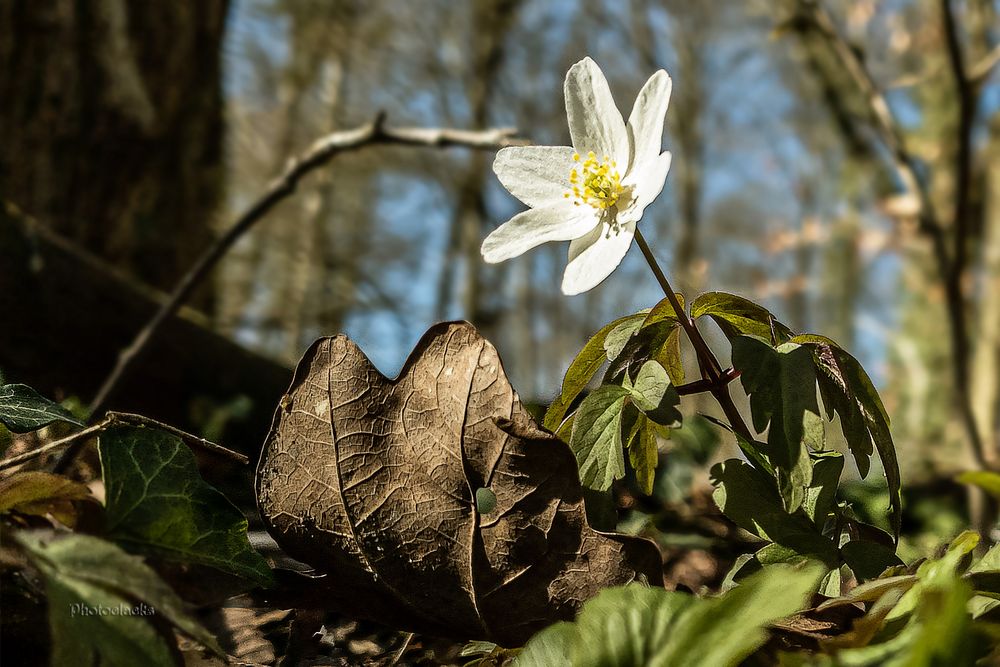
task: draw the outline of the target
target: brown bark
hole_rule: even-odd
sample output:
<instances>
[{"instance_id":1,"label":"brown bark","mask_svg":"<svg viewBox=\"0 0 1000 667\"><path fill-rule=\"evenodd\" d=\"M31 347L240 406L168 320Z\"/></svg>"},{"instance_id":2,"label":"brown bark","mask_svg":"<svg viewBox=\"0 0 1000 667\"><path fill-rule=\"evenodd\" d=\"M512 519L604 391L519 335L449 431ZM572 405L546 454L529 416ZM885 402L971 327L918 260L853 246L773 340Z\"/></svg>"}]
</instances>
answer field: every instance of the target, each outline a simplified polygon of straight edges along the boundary
<instances>
[{"instance_id":1,"label":"brown bark","mask_svg":"<svg viewBox=\"0 0 1000 667\"><path fill-rule=\"evenodd\" d=\"M0 196L40 219L71 240L156 287L164 288L174 283L211 237L210 218L220 197L222 182L222 135L221 50L228 0L185 0L149 3L140 0L12 0L0 4L0 135Z\"/></svg>"}]
</instances>

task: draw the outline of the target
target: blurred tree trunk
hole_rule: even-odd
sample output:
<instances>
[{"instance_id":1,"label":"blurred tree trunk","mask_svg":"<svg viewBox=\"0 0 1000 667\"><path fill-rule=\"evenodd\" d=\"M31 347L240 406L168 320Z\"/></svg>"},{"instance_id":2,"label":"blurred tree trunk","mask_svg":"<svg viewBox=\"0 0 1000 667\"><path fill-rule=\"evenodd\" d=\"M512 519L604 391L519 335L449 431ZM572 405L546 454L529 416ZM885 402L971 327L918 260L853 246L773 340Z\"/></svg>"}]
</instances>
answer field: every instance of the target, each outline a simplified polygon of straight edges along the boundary
<instances>
[{"instance_id":1,"label":"blurred tree trunk","mask_svg":"<svg viewBox=\"0 0 1000 667\"><path fill-rule=\"evenodd\" d=\"M487 215L484 194L484 183L489 163L485 155L478 152L470 156L465 178L459 184L459 199L451 224L442 274L438 288L438 317L443 318L449 304L452 287L455 283L457 261L461 258L464 267L465 281L459 294L462 316L481 328L489 325L494 316L485 312L484 293L482 279L480 249ZM484 127L489 122L489 104L503 60L505 38L513 23L522 0L484 0L473 4L472 61L468 77L470 124L474 127Z\"/></svg>"},{"instance_id":2,"label":"blurred tree trunk","mask_svg":"<svg viewBox=\"0 0 1000 667\"><path fill-rule=\"evenodd\" d=\"M212 236L210 219L223 191L221 50L229 0L177 0L170 2L145 2L138 0L6 0L0 8L0 195L76 242L155 287L170 288Z\"/></svg>"},{"instance_id":3,"label":"blurred tree trunk","mask_svg":"<svg viewBox=\"0 0 1000 667\"><path fill-rule=\"evenodd\" d=\"M986 155L987 168L983 180L983 188L985 195L983 222L983 251L980 295L974 327L974 344L972 354L971 393L974 413L979 431L983 437L986 454L991 463L996 464L1000 447L1000 142L995 137Z\"/></svg>"}]
</instances>

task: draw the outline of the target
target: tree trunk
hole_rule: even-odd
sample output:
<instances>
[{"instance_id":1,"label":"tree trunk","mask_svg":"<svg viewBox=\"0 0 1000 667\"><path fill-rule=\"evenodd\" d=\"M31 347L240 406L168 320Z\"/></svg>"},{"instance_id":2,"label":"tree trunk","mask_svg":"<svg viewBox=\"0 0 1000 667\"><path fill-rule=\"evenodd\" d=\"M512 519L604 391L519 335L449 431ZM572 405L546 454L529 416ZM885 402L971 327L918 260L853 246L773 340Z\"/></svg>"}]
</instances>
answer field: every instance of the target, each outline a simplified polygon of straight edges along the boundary
<instances>
[{"instance_id":1,"label":"tree trunk","mask_svg":"<svg viewBox=\"0 0 1000 667\"><path fill-rule=\"evenodd\" d=\"M0 188L0 196L78 244L155 287L168 288L179 278L211 237L210 219L221 194L223 180L221 54L228 0L174 0L170 2L147 2L140 0L8 0L0 4Z\"/></svg>"}]
</instances>

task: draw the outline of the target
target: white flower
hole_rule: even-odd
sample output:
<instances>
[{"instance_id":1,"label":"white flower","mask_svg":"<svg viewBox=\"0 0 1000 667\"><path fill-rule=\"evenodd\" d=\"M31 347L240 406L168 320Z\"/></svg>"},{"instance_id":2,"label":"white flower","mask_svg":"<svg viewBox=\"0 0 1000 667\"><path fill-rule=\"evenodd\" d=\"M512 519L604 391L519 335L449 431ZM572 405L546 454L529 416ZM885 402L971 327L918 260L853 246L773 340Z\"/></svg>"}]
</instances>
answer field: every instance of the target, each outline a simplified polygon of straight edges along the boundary
<instances>
[{"instance_id":1,"label":"white flower","mask_svg":"<svg viewBox=\"0 0 1000 667\"><path fill-rule=\"evenodd\" d=\"M561 289L567 295L579 294L600 284L620 263L630 246L643 211L661 193L672 158L669 152L660 153L664 121L672 85L670 77L662 69L651 76L638 94L627 124L616 107L607 81L597 64L588 57L573 65L567 73L564 87L567 115L573 147L507 147L498 152L493 168L504 187L529 207L492 232L483 243L481 251L485 261L496 264L549 241L570 241L569 258Z\"/></svg>"}]
</instances>

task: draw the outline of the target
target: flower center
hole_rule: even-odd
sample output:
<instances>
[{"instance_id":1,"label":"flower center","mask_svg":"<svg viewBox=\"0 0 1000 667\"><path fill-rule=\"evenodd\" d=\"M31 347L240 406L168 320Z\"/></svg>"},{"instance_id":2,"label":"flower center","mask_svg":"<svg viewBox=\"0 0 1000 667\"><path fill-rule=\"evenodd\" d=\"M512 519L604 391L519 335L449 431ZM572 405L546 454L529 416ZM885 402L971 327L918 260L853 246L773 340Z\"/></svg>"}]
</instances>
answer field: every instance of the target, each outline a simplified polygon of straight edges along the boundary
<instances>
[{"instance_id":1,"label":"flower center","mask_svg":"<svg viewBox=\"0 0 1000 667\"><path fill-rule=\"evenodd\" d=\"M606 156L600 162L592 150L587 155L583 161L579 153L574 153L573 160L579 165L573 167L569 175L570 190L563 195L566 199L572 198L575 205L587 204L602 212L615 207L625 189L620 183L620 176L615 163Z\"/></svg>"}]
</instances>

